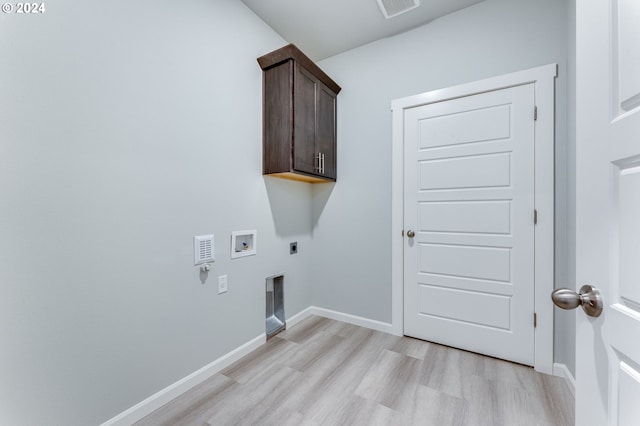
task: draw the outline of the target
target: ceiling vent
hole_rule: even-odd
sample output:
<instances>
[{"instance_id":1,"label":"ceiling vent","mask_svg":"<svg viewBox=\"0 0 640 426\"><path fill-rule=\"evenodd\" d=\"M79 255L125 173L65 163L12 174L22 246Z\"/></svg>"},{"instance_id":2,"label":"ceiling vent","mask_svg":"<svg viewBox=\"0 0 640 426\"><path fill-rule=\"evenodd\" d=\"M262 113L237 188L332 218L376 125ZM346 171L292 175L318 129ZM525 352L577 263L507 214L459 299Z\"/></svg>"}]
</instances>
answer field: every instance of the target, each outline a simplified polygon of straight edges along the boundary
<instances>
[{"instance_id":1,"label":"ceiling vent","mask_svg":"<svg viewBox=\"0 0 640 426\"><path fill-rule=\"evenodd\" d=\"M420 6L420 0L377 0L380 9L383 15L387 19L389 19L397 16L414 9Z\"/></svg>"}]
</instances>

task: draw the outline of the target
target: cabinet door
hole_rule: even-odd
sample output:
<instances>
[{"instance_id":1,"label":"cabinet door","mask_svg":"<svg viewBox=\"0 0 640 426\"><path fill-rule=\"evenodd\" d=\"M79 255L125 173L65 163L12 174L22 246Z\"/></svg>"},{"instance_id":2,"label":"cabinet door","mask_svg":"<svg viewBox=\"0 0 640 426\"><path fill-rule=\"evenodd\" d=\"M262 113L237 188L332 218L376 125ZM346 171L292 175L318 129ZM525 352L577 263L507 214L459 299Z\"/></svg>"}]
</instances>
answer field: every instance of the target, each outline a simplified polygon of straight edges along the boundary
<instances>
[{"instance_id":1,"label":"cabinet door","mask_svg":"<svg viewBox=\"0 0 640 426\"><path fill-rule=\"evenodd\" d=\"M293 168L298 171L314 175L318 173L316 156L317 152L316 147L316 103L317 86L320 84L318 80L301 67L296 66L296 71L294 77L294 133L293 137L294 141L293 152Z\"/></svg>"},{"instance_id":2,"label":"cabinet door","mask_svg":"<svg viewBox=\"0 0 640 426\"><path fill-rule=\"evenodd\" d=\"M322 169L320 175L332 179L336 179L336 94L323 84L318 81L317 90L317 131L316 150L322 157Z\"/></svg>"},{"instance_id":3,"label":"cabinet door","mask_svg":"<svg viewBox=\"0 0 640 426\"><path fill-rule=\"evenodd\" d=\"M291 171L292 163L292 152L293 130L291 117L293 106L293 85L294 62L290 60L282 64L264 71L263 78L264 89L263 108L263 174L287 172Z\"/></svg>"}]
</instances>

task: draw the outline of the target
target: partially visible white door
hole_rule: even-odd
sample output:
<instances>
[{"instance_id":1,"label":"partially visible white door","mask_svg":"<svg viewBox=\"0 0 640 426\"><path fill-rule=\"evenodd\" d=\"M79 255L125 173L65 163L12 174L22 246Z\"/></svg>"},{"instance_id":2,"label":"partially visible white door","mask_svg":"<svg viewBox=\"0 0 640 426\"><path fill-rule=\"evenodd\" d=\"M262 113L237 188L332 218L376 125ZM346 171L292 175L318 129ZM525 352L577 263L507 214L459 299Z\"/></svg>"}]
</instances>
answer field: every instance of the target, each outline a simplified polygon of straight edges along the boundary
<instances>
[{"instance_id":1,"label":"partially visible white door","mask_svg":"<svg viewBox=\"0 0 640 426\"><path fill-rule=\"evenodd\" d=\"M404 253L404 330L407 335L529 365L534 362L534 84L519 86L411 108L405 111L405 189L404 224L406 233Z\"/></svg>"},{"instance_id":2,"label":"partially visible white door","mask_svg":"<svg viewBox=\"0 0 640 426\"><path fill-rule=\"evenodd\" d=\"M600 289L604 302L604 313L598 318L587 317L581 308L576 311L576 424L580 426L599 425L640 426L640 2L636 0L577 1L577 216L576 221L577 287L587 283Z\"/></svg>"}]
</instances>

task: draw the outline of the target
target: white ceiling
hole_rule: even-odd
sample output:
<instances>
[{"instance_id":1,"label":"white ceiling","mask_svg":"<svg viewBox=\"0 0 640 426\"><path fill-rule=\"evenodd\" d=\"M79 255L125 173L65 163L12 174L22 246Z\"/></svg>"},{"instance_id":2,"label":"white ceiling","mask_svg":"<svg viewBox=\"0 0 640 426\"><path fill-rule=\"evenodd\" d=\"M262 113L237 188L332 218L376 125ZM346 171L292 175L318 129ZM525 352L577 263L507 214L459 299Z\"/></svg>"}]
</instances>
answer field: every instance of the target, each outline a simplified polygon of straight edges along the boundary
<instances>
[{"instance_id":1,"label":"white ceiling","mask_svg":"<svg viewBox=\"0 0 640 426\"><path fill-rule=\"evenodd\" d=\"M484 0L422 0L419 7L388 20L383 17L376 0L240 0L286 40L294 44L313 60L317 61L374 41L401 33L429 22L437 18L477 3Z\"/></svg>"}]
</instances>

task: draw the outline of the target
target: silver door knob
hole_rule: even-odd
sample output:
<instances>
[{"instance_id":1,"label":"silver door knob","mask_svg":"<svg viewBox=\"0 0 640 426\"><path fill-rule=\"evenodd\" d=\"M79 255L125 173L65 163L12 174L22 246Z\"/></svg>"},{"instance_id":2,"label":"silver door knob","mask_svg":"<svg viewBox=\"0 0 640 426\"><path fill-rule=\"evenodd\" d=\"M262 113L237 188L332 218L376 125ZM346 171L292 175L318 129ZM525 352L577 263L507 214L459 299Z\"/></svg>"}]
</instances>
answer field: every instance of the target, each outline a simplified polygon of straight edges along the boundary
<instances>
[{"instance_id":1,"label":"silver door knob","mask_svg":"<svg viewBox=\"0 0 640 426\"><path fill-rule=\"evenodd\" d=\"M407 236L410 238L414 238L415 236L415 232L413 230L409 230L407 233Z\"/></svg>"},{"instance_id":2,"label":"silver door knob","mask_svg":"<svg viewBox=\"0 0 640 426\"><path fill-rule=\"evenodd\" d=\"M585 285L580 288L580 293L577 293L570 289L564 288L553 291L551 297L555 305L563 309L569 310L582 306L583 309L588 316L597 317L602 313L603 307L602 297L599 291L596 287L589 285Z\"/></svg>"}]
</instances>

